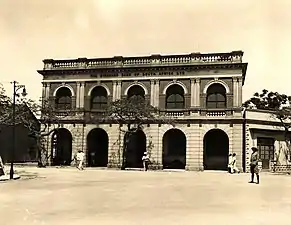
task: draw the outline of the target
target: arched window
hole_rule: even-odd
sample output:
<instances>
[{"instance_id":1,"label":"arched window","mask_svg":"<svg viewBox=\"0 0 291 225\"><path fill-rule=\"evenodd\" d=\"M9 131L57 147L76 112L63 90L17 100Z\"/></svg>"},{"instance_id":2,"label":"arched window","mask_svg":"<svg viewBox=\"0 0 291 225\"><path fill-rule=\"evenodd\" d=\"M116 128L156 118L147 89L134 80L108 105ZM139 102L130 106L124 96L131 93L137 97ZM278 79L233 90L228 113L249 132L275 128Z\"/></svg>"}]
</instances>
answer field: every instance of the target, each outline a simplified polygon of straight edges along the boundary
<instances>
[{"instance_id":1,"label":"arched window","mask_svg":"<svg viewBox=\"0 0 291 225\"><path fill-rule=\"evenodd\" d=\"M185 105L184 92L183 88L179 85L175 84L169 87L166 92L166 108L169 109L183 109Z\"/></svg>"},{"instance_id":2,"label":"arched window","mask_svg":"<svg viewBox=\"0 0 291 225\"><path fill-rule=\"evenodd\" d=\"M105 88L100 86L98 86L93 89L91 93L90 105L91 109L105 109L107 106L108 101L107 96L107 92Z\"/></svg>"},{"instance_id":3,"label":"arched window","mask_svg":"<svg viewBox=\"0 0 291 225\"><path fill-rule=\"evenodd\" d=\"M70 89L66 87L62 87L56 92L55 103L55 107L62 110L71 109L72 107L72 94Z\"/></svg>"},{"instance_id":4,"label":"arched window","mask_svg":"<svg viewBox=\"0 0 291 225\"><path fill-rule=\"evenodd\" d=\"M207 90L207 97L206 104L207 108L226 108L226 91L222 84L214 83L216 84L212 84Z\"/></svg>"},{"instance_id":5,"label":"arched window","mask_svg":"<svg viewBox=\"0 0 291 225\"><path fill-rule=\"evenodd\" d=\"M129 98L136 97L142 97L144 100L145 96L145 92L144 90L141 86L137 85L133 85L135 86L130 87L127 93L127 97Z\"/></svg>"}]
</instances>

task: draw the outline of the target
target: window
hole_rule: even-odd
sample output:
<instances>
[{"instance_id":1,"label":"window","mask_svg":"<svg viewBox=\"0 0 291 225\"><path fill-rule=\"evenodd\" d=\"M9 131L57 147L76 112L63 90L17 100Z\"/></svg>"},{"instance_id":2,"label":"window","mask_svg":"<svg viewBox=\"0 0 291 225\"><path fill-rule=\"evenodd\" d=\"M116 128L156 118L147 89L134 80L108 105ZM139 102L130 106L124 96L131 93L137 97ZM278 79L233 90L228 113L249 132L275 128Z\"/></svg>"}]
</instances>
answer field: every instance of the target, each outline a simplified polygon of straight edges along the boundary
<instances>
[{"instance_id":1,"label":"window","mask_svg":"<svg viewBox=\"0 0 291 225\"><path fill-rule=\"evenodd\" d=\"M107 106L108 101L107 96L107 92L105 88L103 87L98 86L93 89L91 93L91 102L90 100L91 109L105 109Z\"/></svg>"},{"instance_id":2,"label":"window","mask_svg":"<svg viewBox=\"0 0 291 225\"><path fill-rule=\"evenodd\" d=\"M166 96L166 108L169 109L183 109L185 106L184 91L182 87L176 84L171 86L167 89Z\"/></svg>"},{"instance_id":3,"label":"window","mask_svg":"<svg viewBox=\"0 0 291 225\"><path fill-rule=\"evenodd\" d=\"M224 87L220 84L219 84L215 83L217 84L213 84L208 88L207 92L207 96L206 103L207 108L226 108L226 91Z\"/></svg>"},{"instance_id":4,"label":"window","mask_svg":"<svg viewBox=\"0 0 291 225\"><path fill-rule=\"evenodd\" d=\"M133 85L135 86L130 87L127 93L128 98L135 97L142 97L144 100L145 96L145 92L144 90L141 86L137 85Z\"/></svg>"},{"instance_id":5,"label":"window","mask_svg":"<svg viewBox=\"0 0 291 225\"><path fill-rule=\"evenodd\" d=\"M72 105L72 95L70 89L66 87L62 87L57 91L55 99L55 105L57 109L65 110L67 109L71 109Z\"/></svg>"},{"instance_id":6,"label":"window","mask_svg":"<svg viewBox=\"0 0 291 225\"><path fill-rule=\"evenodd\" d=\"M257 140L257 146L260 159L262 162L262 166L264 169L268 169L269 168L269 164L270 160L274 160L274 142L275 142L273 138L266 138L258 137Z\"/></svg>"}]
</instances>

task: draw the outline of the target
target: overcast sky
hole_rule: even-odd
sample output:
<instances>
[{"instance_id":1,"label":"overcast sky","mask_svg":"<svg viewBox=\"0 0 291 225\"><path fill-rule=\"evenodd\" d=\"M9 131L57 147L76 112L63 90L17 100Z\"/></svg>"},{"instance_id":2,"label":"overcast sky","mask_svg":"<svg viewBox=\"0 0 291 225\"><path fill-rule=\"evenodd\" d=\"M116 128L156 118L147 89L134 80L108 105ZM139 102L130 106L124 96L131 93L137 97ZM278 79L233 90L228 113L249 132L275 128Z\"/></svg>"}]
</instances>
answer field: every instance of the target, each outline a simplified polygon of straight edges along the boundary
<instances>
[{"instance_id":1,"label":"overcast sky","mask_svg":"<svg viewBox=\"0 0 291 225\"><path fill-rule=\"evenodd\" d=\"M38 99L41 94L41 83L42 77L35 70L43 68L42 59L48 58L109 57L117 55L130 56L157 53L163 54L201 52L229 52L235 50L244 50L244 61L249 63L244 90L244 101L255 92L265 88L270 90L282 92L291 95L291 59L290 55L291 37L291 1L287 0L156 0L35 0L0 0L0 62L1 70L0 79L10 95L12 87L9 82L15 79L26 86L31 98Z\"/></svg>"}]
</instances>

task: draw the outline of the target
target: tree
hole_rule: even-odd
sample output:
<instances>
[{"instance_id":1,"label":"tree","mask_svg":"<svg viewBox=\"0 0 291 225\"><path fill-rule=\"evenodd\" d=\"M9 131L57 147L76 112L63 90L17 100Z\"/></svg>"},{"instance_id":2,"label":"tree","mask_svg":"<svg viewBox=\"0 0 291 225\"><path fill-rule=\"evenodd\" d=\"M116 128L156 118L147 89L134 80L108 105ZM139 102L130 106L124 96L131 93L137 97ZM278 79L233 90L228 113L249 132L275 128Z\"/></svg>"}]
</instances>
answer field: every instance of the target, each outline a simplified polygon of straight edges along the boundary
<instances>
[{"instance_id":1,"label":"tree","mask_svg":"<svg viewBox=\"0 0 291 225\"><path fill-rule=\"evenodd\" d=\"M286 144L286 148L284 150L281 146L278 153L278 156L283 153L287 162L291 152L291 143L290 145L291 139L290 131L291 125L291 97L285 94L281 94L277 92L272 92L265 89L260 93L256 92L252 98L243 103L243 106L247 108L254 108L264 110L269 110L272 117L276 119L280 122L280 126L284 129L284 139ZM276 157L276 165L280 164L279 158L280 157ZM274 168L275 170L275 165Z\"/></svg>"},{"instance_id":2,"label":"tree","mask_svg":"<svg viewBox=\"0 0 291 225\"><path fill-rule=\"evenodd\" d=\"M166 123L174 125L174 120L161 115L159 109L150 105L143 97L139 96L133 96L129 98L125 98L111 102L106 110L106 114L104 120L119 124L119 138L118 143L120 148L121 144L121 133L124 133L124 143L122 151L122 162L121 169L125 169L126 165L125 158L126 160L125 153L126 153L131 136L136 132L143 129L145 124L156 123ZM126 125L126 129L122 129L122 124ZM147 148L152 148L152 144L151 142Z\"/></svg>"},{"instance_id":3,"label":"tree","mask_svg":"<svg viewBox=\"0 0 291 225\"><path fill-rule=\"evenodd\" d=\"M39 102L23 97L17 96L15 104L15 125L22 124L29 132L29 137L35 138L36 144L38 161L38 165L41 167L45 166L48 159L50 157L45 146L45 138L51 134L59 128L60 128L62 119L68 115L68 111L64 110L61 115L56 111L49 100L40 100ZM12 98L7 96L4 89L0 83L0 124L5 125L13 125L13 114L12 116L13 103ZM40 128L40 121L42 126Z\"/></svg>"}]
</instances>

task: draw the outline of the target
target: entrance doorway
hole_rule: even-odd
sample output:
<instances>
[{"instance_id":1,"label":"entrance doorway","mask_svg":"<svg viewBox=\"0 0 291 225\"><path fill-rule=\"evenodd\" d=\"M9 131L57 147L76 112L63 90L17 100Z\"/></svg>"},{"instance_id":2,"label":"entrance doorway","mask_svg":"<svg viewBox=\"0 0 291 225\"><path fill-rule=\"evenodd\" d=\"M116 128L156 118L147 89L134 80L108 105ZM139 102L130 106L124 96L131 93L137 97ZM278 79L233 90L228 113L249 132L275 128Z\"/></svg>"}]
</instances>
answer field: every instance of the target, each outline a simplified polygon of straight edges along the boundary
<instances>
[{"instance_id":1,"label":"entrance doorway","mask_svg":"<svg viewBox=\"0 0 291 225\"><path fill-rule=\"evenodd\" d=\"M53 133L52 138L51 152L52 158L52 165L56 166L63 165L70 165L72 161L72 136L69 130L68 130L64 128L59 128Z\"/></svg>"},{"instance_id":2,"label":"entrance doorway","mask_svg":"<svg viewBox=\"0 0 291 225\"><path fill-rule=\"evenodd\" d=\"M163 139L163 168L166 169L185 169L186 161L186 137L184 133L181 130L177 129L170 129L164 134Z\"/></svg>"},{"instance_id":3,"label":"entrance doorway","mask_svg":"<svg viewBox=\"0 0 291 225\"><path fill-rule=\"evenodd\" d=\"M227 134L223 131L219 129L212 129L205 134L204 139L204 169L207 170L227 170L228 161L229 147L229 140Z\"/></svg>"},{"instance_id":4,"label":"entrance doorway","mask_svg":"<svg viewBox=\"0 0 291 225\"><path fill-rule=\"evenodd\" d=\"M124 153L125 161L125 167L130 168L142 168L143 166L142 158L144 153L146 150L146 136L142 130L138 130L137 132L131 133L127 140L126 136L124 142L125 145L127 141L127 147L125 150L125 155Z\"/></svg>"},{"instance_id":5,"label":"entrance doorway","mask_svg":"<svg viewBox=\"0 0 291 225\"><path fill-rule=\"evenodd\" d=\"M100 128L95 128L90 131L87 137L88 160L88 166L91 167L107 167L108 161L108 137L107 132Z\"/></svg>"}]
</instances>

